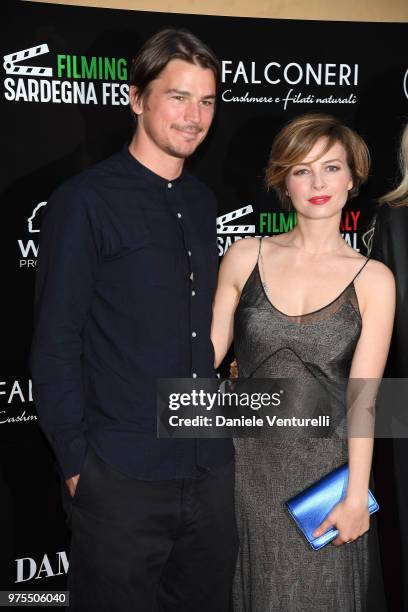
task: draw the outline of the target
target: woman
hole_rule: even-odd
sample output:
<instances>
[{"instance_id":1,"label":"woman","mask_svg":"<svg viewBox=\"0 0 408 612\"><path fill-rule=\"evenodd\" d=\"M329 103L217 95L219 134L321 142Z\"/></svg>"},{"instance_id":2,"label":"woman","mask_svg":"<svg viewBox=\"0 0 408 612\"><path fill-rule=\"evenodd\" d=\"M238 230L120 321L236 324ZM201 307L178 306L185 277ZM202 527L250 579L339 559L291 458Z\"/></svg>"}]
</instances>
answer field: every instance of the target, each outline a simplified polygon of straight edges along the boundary
<instances>
[{"instance_id":1,"label":"woman","mask_svg":"<svg viewBox=\"0 0 408 612\"><path fill-rule=\"evenodd\" d=\"M267 185L274 188L284 204L290 203L297 212L297 226L291 231L278 237L240 240L229 249L222 262L215 299L212 332L216 366L222 361L233 339L240 377L314 377L327 381L344 378L378 378L382 376L389 346L393 321L395 288L392 274L382 263L364 258L345 243L339 232L341 212L348 198L355 196L369 169L369 155L366 145L358 135L331 116L317 114L299 117L285 126L275 138L266 172ZM340 438L284 440L236 439L236 512L241 545L234 587L234 608L236 612L325 612L332 610L360 612L365 610L372 551L367 502L373 443L372 438ZM345 499L335 507L314 535L318 536L333 525L340 531L333 544L318 551L311 550L286 513L282 503L348 460L349 480Z\"/></svg>"},{"instance_id":2,"label":"woman","mask_svg":"<svg viewBox=\"0 0 408 612\"><path fill-rule=\"evenodd\" d=\"M379 200L384 205L379 208L376 219L372 249L372 255L389 266L395 275L397 282L397 296L395 326L387 366L387 374L392 377L408 378L408 326L406 322L408 307L408 124L403 131L400 150L400 163L402 178L400 185Z\"/></svg>"},{"instance_id":3,"label":"woman","mask_svg":"<svg viewBox=\"0 0 408 612\"><path fill-rule=\"evenodd\" d=\"M403 131L400 150L400 165L402 178L400 184L380 200L383 205L379 208L376 219L372 252L373 257L385 263L395 274L397 289L396 312L393 335L386 370L386 376L393 378L408 378L408 326L407 322L408 304L408 124ZM400 519L400 526L402 539L403 571L405 582L403 586L404 602L400 612L408 612L408 530L405 519L408 505L408 440L403 438L395 438L393 442L393 449L398 507Z\"/></svg>"}]
</instances>

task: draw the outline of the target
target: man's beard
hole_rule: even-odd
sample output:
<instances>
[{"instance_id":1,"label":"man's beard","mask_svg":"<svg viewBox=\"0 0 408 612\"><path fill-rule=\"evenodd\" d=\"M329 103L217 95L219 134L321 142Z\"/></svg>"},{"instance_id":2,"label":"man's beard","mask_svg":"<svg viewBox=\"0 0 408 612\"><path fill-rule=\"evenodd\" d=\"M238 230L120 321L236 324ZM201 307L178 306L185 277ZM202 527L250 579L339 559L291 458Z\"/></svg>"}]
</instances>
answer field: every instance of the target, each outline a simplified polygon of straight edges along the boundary
<instances>
[{"instance_id":1,"label":"man's beard","mask_svg":"<svg viewBox=\"0 0 408 612\"><path fill-rule=\"evenodd\" d=\"M178 150L169 143L165 143L167 144L162 145L161 148L164 152L173 157L175 157L181 159L185 159L192 155L195 151L199 143L195 145L193 149L188 151L182 150L184 151Z\"/></svg>"}]
</instances>

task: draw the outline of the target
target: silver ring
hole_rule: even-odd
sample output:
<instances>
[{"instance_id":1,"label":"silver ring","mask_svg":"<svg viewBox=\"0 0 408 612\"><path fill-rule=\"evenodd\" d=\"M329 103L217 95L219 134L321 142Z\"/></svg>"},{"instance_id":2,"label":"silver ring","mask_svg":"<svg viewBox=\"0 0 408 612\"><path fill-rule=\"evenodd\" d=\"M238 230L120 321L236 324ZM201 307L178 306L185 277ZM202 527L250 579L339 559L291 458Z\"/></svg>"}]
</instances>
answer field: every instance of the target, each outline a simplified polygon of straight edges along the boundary
<instances>
[{"instance_id":1,"label":"silver ring","mask_svg":"<svg viewBox=\"0 0 408 612\"><path fill-rule=\"evenodd\" d=\"M347 544L349 544L353 542L353 540L350 540L345 542Z\"/></svg>"}]
</instances>

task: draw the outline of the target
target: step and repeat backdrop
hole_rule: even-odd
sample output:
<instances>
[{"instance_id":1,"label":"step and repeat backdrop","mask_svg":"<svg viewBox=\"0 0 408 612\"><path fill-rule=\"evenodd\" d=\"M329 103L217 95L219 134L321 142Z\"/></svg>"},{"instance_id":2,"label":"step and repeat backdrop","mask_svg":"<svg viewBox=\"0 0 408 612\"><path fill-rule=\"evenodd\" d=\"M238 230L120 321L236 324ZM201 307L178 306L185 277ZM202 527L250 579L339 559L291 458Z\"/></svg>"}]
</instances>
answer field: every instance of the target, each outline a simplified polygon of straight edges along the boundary
<instances>
[{"instance_id":1,"label":"step and repeat backdrop","mask_svg":"<svg viewBox=\"0 0 408 612\"><path fill-rule=\"evenodd\" d=\"M278 234L295 226L296 215L280 210L276 197L264 189L263 174L274 133L289 119L306 112L330 112L344 119L366 139L374 158L369 182L345 209L340 230L355 250L364 251L363 235L375 211L376 199L390 188L397 176L397 143L408 114L408 62L406 56L407 24L325 22L198 16L75 7L16 1L1 3L1 95L2 139L0 158L2 296L0 400L0 577L2 589L43 590L64 588L69 561L69 535L62 508L59 482L53 456L38 426L28 366L32 327L33 289L42 215L51 193L62 181L117 150L131 137L132 121L128 106L127 78L130 61L147 37L166 25L188 28L212 47L222 62L222 81L216 116L208 138L188 164L190 170L212 187L219 201L218 248L220 258L234 241L250 236ZM380 478L378 496L382 501L382 552L390 601L397 598L402 580L398 554L388 557L389 528L395 525L390 477Z\"/></svg>"}]
</instances>

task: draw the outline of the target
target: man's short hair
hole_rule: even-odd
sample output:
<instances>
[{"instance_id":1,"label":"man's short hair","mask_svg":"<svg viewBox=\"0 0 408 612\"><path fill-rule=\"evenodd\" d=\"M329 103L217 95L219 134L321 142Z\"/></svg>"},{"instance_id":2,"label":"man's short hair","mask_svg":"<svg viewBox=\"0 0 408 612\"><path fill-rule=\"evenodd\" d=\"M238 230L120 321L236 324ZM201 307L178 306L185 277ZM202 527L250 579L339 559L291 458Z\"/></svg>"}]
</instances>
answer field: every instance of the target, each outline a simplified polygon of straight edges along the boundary
<instances>
[{"instance_id":1,"label":"man's short hair","mask_svg":"<svg viewBox=\"0 0 408 612\"><path fill-rule=\"evenodd\" d=\"M155 80L171 60L178 59L212 70L214 75L217 89L219 84L221 71L219 61L214 53L207 45L186 29L165 28L148 39L132 61L129 74L129 85L137 88L136 98L147 97L150 83Z\"/></svg>"}]
</instances>

